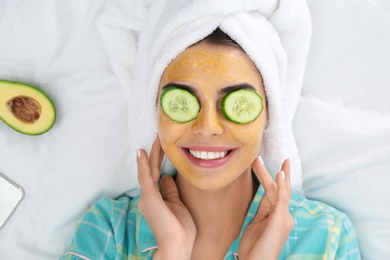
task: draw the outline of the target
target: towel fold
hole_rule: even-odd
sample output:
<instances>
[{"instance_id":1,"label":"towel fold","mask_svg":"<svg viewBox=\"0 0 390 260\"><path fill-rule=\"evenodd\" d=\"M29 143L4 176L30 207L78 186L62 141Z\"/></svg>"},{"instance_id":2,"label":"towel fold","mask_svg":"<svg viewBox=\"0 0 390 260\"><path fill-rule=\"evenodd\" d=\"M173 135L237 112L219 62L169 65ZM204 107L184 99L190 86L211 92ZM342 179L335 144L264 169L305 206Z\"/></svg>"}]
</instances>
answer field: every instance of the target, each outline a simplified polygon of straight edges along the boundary
<instances>
[{"instance_id":1,"label":"towel fold","mask_svg":"<svg viewBox=\"0 0 390 260\"><path fill-rule=\"evenodd\" d=\"M292 187L295 192L302 193L302 175L300 158L292 130L292 122L298 103L309 44L311 25L309 13L305 0L218 0L214 1L204 0L112 0L107 2L98 20L98 29L110 59L112 66L129 101L129 127L132 149L136 155L136 148L145 148L148 152L157 128L157 111L156 102L159 80L170 61L189 46L199 41L211 33L218 27L226 33L240 45L257 66L263 78L268 104L269 124L264 132L262 148L260 153L269 171L274 174L279 170L284 159L290 158L292 171ZM130 188L138 188L136 160L130 172L134 181ZM171 165L166 160L163 170L169 172Z\"/></svg>"}]
</instances>

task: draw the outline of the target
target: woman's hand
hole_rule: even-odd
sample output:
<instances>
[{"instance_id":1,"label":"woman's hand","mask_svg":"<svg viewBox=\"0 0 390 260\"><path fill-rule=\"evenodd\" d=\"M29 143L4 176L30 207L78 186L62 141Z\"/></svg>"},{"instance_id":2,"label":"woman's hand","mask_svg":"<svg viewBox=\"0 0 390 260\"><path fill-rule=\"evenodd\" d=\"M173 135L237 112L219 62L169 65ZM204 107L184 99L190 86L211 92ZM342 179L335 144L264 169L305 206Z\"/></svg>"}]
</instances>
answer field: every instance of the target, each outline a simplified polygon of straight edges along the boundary
<instances>
[{"instance_id":1,"label":"woman's hand","mask_svg":"<svg viewBox=\"0 0 390 260\"><path fill-rule=\"evenodd\" d=\"M153 144L149 160L146 152L143 150L138 150L137 158L138 168L138 180L142 191L139 201L139 208L146 219L157 241L158 249L153 259L190 259L196 234L196 227L188 210L180 200L178 190L175 182L171 176L165 174L161 179L161 184L162 196L159 190L158 182L160 178L160 170L162 161L164 154L158 136Z\"/></svg>"},{"instance_id":2,"label":"woman's hand","mask_svg":"<svg viewBox=\"0 0 390 260\"><path fill-rule=\"evenodd\" d=\"M253 220L249 225L244 233L239 246L239 256L240 260L244 259L278 259L278 258L289 235L294 225L294 221L288 210L291 193L290 174L290 165L289 160L285 160L282 167L282 171L278 172L276 178L276 184L273 180L265 167L258 157L252 164L252 168L260 182L263 186L265 190L265 195L261 202L257 213Z\"/></svg>"}]
</instances>

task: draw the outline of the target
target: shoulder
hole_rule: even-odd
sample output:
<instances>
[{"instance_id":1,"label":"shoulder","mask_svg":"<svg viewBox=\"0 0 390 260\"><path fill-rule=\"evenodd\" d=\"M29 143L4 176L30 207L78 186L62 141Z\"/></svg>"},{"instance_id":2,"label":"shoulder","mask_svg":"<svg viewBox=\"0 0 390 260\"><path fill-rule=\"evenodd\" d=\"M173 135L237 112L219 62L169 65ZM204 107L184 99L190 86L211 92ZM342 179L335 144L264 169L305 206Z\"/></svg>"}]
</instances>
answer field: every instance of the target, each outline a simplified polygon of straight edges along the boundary
<instances>
[{"instance_id":1,"label":"shoulder","mask_svg":"<svg viewBox=\"0 0 390 260\"><path fill-rule=\"evenodd\" d=\"M111 198L104 198L94 203L84 214L80 220L78 224L78 230L82 226L92 226L91 229L96 225L103 226L109 226L111 230L108 231L115 233L118 233L120 227L121 227L120 223L126 223L130 218L135 218L138 211L138 198L133 199L126 195L123 195L115 199ZM117 229L113 228L117 225Z\"/></svg>"},{"instance_id":2,"label":"shoulder","mask_svg":"<svg viewBox=\"0 0 390 260\"><path fill-rule=\"evenodd\" d=\"M347 218L347 216L342 212L333 207L332 207L325 203L319 201L308 199L303 196L297 194L293 194L291 195L290 206L290 210L292 214L297 213L320 216L324 215L327 216L342 216Z\"/></svg>"},{"instance_id":3,"label":"shoulder","mask_svg":"<svg viewBox=\"0 0 390 260\"><path fill-rule=\"evenodd\" d=\"M290 238L292 238L298 241L299 249L315 251L315 253L334 256L335 258L350 257L349 259L360 259L356 235L354 227L351 221L347 215L339 210L324 203L314 200L310 200L299 195L293 194L290 203L290 212L294 219L295 225Z\"/></svg>"},{"instance_id":4,"label":"shoulder","mask_svg":"<svg viewBox=\"0 0 390 260\"><path fill-rule=\"evenodd\" d=\"M103 255L111 259L115 259L126 254L126 249L122 242L128 240L128 233L135 229L135 222L138 212L138 197L133 199L126 195L123 195L115 199L111 198L104 198L97 201L86 211L78 222L76 228L71 246L69 250L62 259L94 259Z\"/></svg>"},{"instance_id":5,"label":"shoulder","mask_svg":"<svg viewBox=\"0 0 390 260\"><path fill-rule=\"evenodd\" d=\"M300 195L292 194L290 204L290 212L294 218L301 220L301 224L307 222L312 224L317 223L321 226L323 226L328 229L330 226L334 227L334 231L337 231L336 226L342 231L355 231L351 221L347 215L341 211L331 206L319 201L313 200L308 199Z\"/></svg>"},{"instance_id":6,"label":"shoulder","mask_svg":"<svg viewBox=\"0 0 390 260\"><path fill-rule=\"evenodd\" d=\"M138 212L138 201L139 197L132 198L126 195L122 195L119 197L114 199L112 198L104 198L97 201L90 207L84 215L84 217L90 215L99 218L114 220L116 221L119 216L119 219L123 220L123 216L131 215Z\"/></svg>"}]
</instances>

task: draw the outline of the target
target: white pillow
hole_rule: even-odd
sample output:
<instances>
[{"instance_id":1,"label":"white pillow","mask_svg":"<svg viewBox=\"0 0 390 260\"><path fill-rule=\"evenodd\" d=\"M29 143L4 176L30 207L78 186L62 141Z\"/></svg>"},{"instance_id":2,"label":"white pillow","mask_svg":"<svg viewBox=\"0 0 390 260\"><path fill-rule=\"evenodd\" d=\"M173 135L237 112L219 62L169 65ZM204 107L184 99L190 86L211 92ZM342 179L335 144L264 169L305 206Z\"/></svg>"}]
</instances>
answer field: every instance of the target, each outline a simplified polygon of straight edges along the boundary
<instances>
[{"instance_id":1,"label":"white pillow","mask_svg":"<svg viewBox=\"0 0 390 260\"><path fill-rule=\"evenodd\" d=\"M111 70L106 53L97 32L95 23L96 17L105 1L101 0L81 1L20 0L16 1L0 1L0 78L34 84L42 88L53 100L57 110L57 120L53 128L42 136L27 136L14 131L0 121L0 171L20 185L25 189L26 195L19 208L0 232L0 259L57 259L70 244L77 220L92 202L104 196L116 196L126 191L129 185L128 163L131 156L137 156L128 153L127 103L124 94Z\"/></svg>"},{"instance_id":2,"label":"white pillow","mask_svg":"<svg viewBox=\"0 0 390 260\"><path fill-rule=\"evenodd\" d=\"M294 128L303 164L304 189L307 197L323 201L347 213L355 225L363 259L390 259L390 99L390 1L382 1L327 0L329 1L308 1L312 17L313 29L311 46L300 103L294 124Z\"/></svg>"}]
</instances>

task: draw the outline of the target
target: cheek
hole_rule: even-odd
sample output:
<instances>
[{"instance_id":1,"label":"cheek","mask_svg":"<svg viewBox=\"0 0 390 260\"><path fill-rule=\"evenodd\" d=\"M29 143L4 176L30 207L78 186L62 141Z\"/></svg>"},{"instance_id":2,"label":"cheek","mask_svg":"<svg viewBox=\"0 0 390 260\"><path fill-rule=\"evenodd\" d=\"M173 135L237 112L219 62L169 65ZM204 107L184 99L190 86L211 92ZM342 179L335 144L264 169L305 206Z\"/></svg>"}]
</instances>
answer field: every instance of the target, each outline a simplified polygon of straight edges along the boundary
<instances>
[{"instance_id":1,"label":"cheek","mask_svg":"<svg viewBox=\"0 0 390 260\"><path fill-rule=\"evenodd\" d=\"M262 118L258 118L257 120L251 123L246 124L242 125L232 125L232 133L233 131L237 137L238 135L240 139L244 141L245 140L246 140L253 143L255 140L260 139L264 128L264 126L266 123Z\"/></svg>"},{"instance_id":2,"label":"cheek","mask_svg":"<svg viewBox=\"0 0 390 260\"><path fill-rule=\"evenodd\" d=\"M159 136L162 148L165 154L175 167L177 170L182 171L187 168L187 167L183 160L181 159L182 157L178 148L178 143L186 137L184 136L188 131L185 125L175 122L171 120L163 113L159 115L159 121L158 128Z\"/></svg>"},{"instance_id":3,"label":"cheek","mask_svg":"<svg viewBox=\"0 0 390 260\"><path fill-rule=\"evenodd\" d=\"M261 147L262 137L264 127L265 123L262 117L253 122L246 125L231 125L230 132L233 138L239 141L243 147L245 153L251 156L258 153Z\"/></svg>"},{"instance_id":4,"label":"cheek","mask_svg":"<svg viewBox=\"0 0 390 260\"><path fill-rule=\"evenodd\" d=\"M247 139L251 140L251 141L254 145L255 143L260 145L261 144L263 132L266 127L268 123L267 111L268 110L264 109L261 114L259 118L252 124L250 124L247 126L251 129L248 129L246 137Z\"/></svg>"},{"instance_id":5,"label":"cheek","mask_svg":"<svg viewBox=\"0 0 390 260\"><path fill-rule=\"evenodd\" d=\"M184 132L183 128L183 124L177 123L169 119L163 112L159 111L158 127L158 131L161 144L163 149L166 154L170 154L176 146L177 142L181 137ZM176 134L171 134L174 133Z\"/></svg>"}]
</instances>

